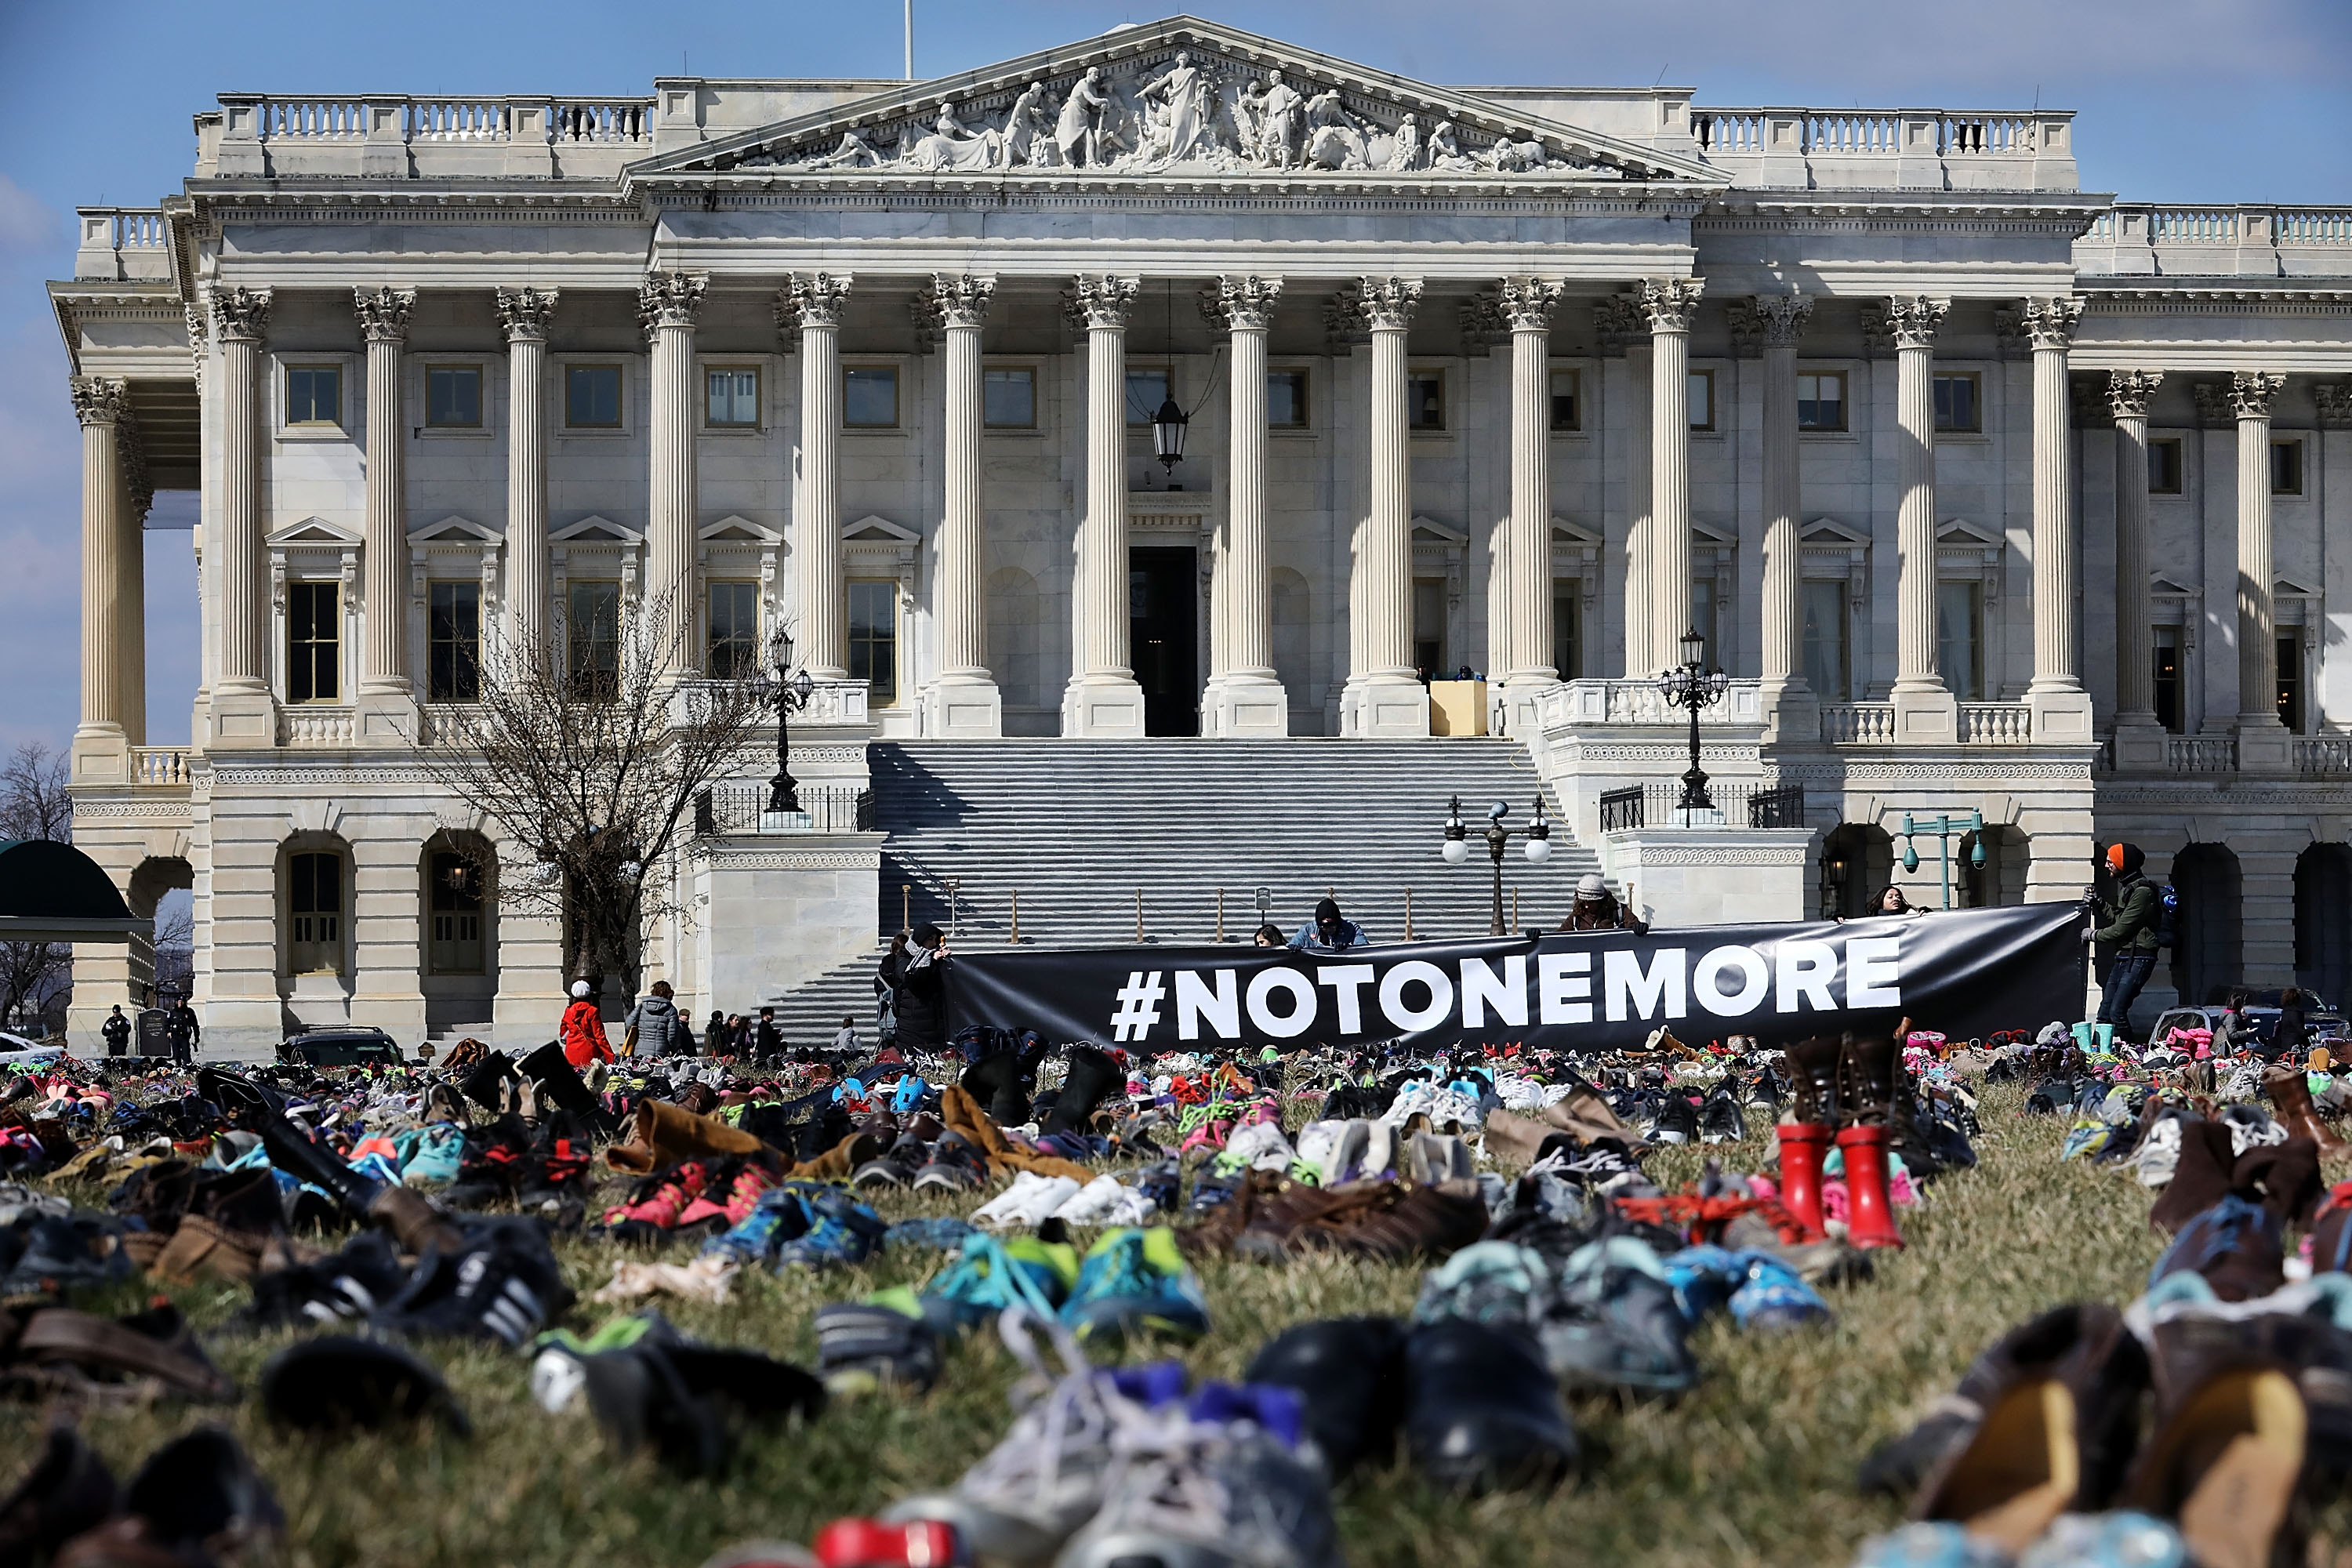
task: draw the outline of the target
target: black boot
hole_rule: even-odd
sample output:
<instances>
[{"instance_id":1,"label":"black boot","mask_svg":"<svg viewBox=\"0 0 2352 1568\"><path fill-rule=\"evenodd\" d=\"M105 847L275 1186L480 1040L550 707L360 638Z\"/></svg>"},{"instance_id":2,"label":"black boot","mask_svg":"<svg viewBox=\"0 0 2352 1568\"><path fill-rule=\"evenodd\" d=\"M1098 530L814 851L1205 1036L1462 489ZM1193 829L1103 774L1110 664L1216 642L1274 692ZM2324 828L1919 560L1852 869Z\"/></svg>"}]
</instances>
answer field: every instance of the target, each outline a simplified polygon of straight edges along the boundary
<instances>
[{"instance_id":1,"label":"black boot","mask_svg":"<svg viewBox=\"0 0 2352 1568\"><path fill-rule=\"evenodd\" d=\"M1115 1062L1105 1052L1092 1047L1079 1046L1069 1051L1067 1076L1041 1130L1045 1133L1085 1132L1102 1102L1123 1087L1125 1079Z\"/></svg>"}]
</instances>

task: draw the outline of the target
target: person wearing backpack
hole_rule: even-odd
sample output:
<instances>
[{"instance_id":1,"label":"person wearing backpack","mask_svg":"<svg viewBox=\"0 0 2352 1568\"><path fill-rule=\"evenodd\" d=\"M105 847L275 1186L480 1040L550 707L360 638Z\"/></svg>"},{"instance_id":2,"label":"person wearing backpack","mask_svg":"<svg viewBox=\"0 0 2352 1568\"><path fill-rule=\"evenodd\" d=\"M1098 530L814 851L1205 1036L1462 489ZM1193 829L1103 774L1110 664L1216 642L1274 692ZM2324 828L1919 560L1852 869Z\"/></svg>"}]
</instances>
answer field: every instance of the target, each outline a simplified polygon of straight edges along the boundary
<instances>
[{"instance_id":1,"label":"person wearing backpack","mask_svg":"<svg viewBox=\"0 0 2352 1568\"><path fill-rule=\"evenodd\" d=\"M2159 926L2164 915L2162 890L2143 873L2144 854L2136 845L2119 842L2109 847L2105 861L2112 878L2113 898L2095 900L2101 922L2093 931L2095 940L2116 949L2104 987L2096 1023L2112 1026L2118 1034L2127 1034L2129 1012L2154 969L2160 942Z\"/></svg>"}]
</instances>

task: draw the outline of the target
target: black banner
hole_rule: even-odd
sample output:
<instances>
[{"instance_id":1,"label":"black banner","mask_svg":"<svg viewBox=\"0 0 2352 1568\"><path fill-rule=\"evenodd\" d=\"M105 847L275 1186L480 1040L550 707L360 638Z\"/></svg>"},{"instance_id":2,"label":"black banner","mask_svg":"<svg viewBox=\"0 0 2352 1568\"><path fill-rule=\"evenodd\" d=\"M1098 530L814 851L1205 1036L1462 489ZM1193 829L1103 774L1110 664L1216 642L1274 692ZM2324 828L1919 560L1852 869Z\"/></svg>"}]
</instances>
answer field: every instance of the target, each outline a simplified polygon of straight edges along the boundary
<instances>
[{"instance_id":1,"label":"black banner","mask_svg":"<svg viewBox=\"0 0 2352 1568\"><path fill-rule=\"evenodd\" d=\"M951 1025L1038 1030L1045 1038L1171 1050L1273 1044L1283 1047L1397 1038L1425 1047L1519 1042L1549 1049L1596 1052L1638 1046L1660 1025L1691 1045L1738 1032L1773 1044L1830 1027L1889 1026L1907 1014L1916 1026L1959 1039L2083 1016L2085 980L2084 910L2069 902L1826 922L1693 928L1639 935L1613 931L1381 946L1339 952L1213 946L952 952L948 967Z\"/></svg>"}]
</instances>

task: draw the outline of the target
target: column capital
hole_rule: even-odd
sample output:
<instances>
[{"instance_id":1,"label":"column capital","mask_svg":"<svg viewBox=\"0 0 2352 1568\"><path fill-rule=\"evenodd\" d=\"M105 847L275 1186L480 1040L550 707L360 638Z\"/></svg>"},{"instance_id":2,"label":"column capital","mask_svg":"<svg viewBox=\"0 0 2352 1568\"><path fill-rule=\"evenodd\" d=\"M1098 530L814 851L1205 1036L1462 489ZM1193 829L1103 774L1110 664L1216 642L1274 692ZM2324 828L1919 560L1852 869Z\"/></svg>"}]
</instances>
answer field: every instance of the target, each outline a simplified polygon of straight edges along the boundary
<instances>
[{"instance_id":1,"label":"column capital","mask_svg":"<svg viewBox=\"0 0 2352 1568\"><path fill-rule=\"evenodd\" d=\"M222 342L260 343L265 341L274 297L271 289L222 288L215 287L207 291L215 338Z\"/></svg>"},{"instance_id":2,"label":"column capital","mask_svg":"<svg viewBox=\"0 0 2352 1568\"><path fill-rule=\"evenodd\" d=\"M1765 347L1793 347L1799 342L1813 308L1813 300L1801 294L1754 295L1749 303Z\"/></svg>"},{"instance_id":3,"label":"column capital","mask_svg":"<svg viewBox=\"0 0 2352 1568\"><path fill-rule=\"evenodd\" d=\"M1283 278L1254 275L1220 275L1214 285L1201 291L1201 307L1205 319L1230 331L1266 331L1284 289Z\"/></svg>"},{"instance_id":4,"label":"column capital","mask_svg":"<svg viewBox=\"0 0 2352 1568\"><path fill-rule=\"evenodd\" d=\"M1125 331L1141 284L1139 277L1113 275L1082 275L1073 279L1063 296L1065 308L1073 323L1087 331Z\"/></svg>"},{"instance_id":5,"label":"column capital","mask_svg":"<svg viewBox=\"0 0 2352 1568\"><path fill-rule=\"evenodd\" d=\"M1499 315L1512 331L1548 331L1564 287L1559 281L1529 276L1502 279L1493 296Z\"/></svg>"},{"instance_id":6,"label":"column capital","mask_svg":"<svg viewBox=\"0 0 2352 1568\"><path fill-rule=\"evenodd\" d=\"M79 422L85 426L116 425L125 417L129 409L127 380L119 378L93 376L75 377L69 384L69 395Z\"/></svg>"},{"instance_id":7,"label":"column capital","mask_svg":"<svg viewBox=\"0 0 2352 1568\"><path fill-rule=\"evenodd\" d=\"M929 288L916 298L918 318L925 326L979 329L984 325L998 281L993 276L949 275L934 274Z\"/></svg>"},{"instance_id":8,"label":"column capital","mask_svg":"<svg viewBox=\"0 0 2352 1568\"><path fill-rule=\"evenodd\" d=\"M2284 374L2257 371L2240 371L2235 373L2227 393L2234 416L2240 421L2266 420L2270 417L2273 402L2285 382Z\"/></svg>"},{"instance_id":9,"label":"column capital","mask_svg":"<svg viewBox=\"0 0 2352 1568\"><path fill-rule=\"evenodd\" d=\"M1932 349L1937 333L1951 304L1948 299L1923 296L1896 296L1888 300L1885 326L1895 346L1898 349Z\"/></svg>"},{"instance_id":10,"label":"column capital","mask_svg":"<svg viewBox=\"0 0 2352 1568\"><path fill-rule=\"evenodd\" d=\"M786 336L809 328L838 328L844 301L853 289L854 277L846 273L818 272L792 275L785 287L778 291L775 312L780 332Z\"/></svg>"},{"instance_id":11,"label":"column capital","mask_svg":"<svg viewBox=\"0 0 2352 1568\"><path fill-rule=\"evenodd\" d=\"M1598 350L1603 356L1622 356L1632 341L1645 334L1642 316L1632 295L1620 294L1606 297L1597 301L1591 310Z\"/></svg>"},{"instance_id":12,"label":"column capital","mask_svg":"<svg viewBox=\"0 0 2352 1568\"><path fill-rule=\"evenodd\" d=\"M2032 298L2022 300L2019 314L2019 327L2034 350L2040 351L2069 349L2086 302L2076 297L2054 296Z\"/></svg>"},{"instance_id":13,"label":"column capital","mask_svg":"<svg viewBox=\"0 0 2352 1568\"><path fill-rule=\"evenodd\" d=\"M2164 378L2164 371L2124 370L2109 372L2108 397L2113 416L2116 418L2145 417L2149 401Z\"/></svg>"},{"instance_id":14,"label":"column capital","mask_svg":"<svg viewBox=\"0 0 2352 1568\"><path fill-rule=\"evenodd\" d=\"M1706 282L1701 277L1643 279L1638 286L1636 299L1653 333L1689 331Z\"/></svg>"},{"instance_id":15,"label":"column capital","mask_svg":"<svg viewBox=\"0 0 2352 1568\"><path fill-rule=\"evenodd\" d=\"M644 276L638 290L638 311L640 330L649 339L664 329L691 329L708 287L708 273L653 270Z\"/></svg>"},{"instance_id":16,"label":"column capital","mask_svg":"<svg viewBox=\"0 0 2352 1568\"><path fill-rule=\"evenodd\" d=\"M364 340L370 343L388 342L396 346L404 342L408 333L410 317L417 297L415 289L397 289L386 286L374 289L354 288L353 305Z\"/></svg>"},{"instance_id":17,"label":"column capital","mask_svg":"<svg viewBox=\"0 0 2352 1568\"><path fill-rule=\"evenodd\" d=\"M525 286L512 289L500 287L496 291L495 310L505 341L509 344L520 342L545 343L552 311L560 300L559 290Z\"/></svg>"},{"instance_id":18,"label":"column capital","mask_svg":"<svg viewBox=\"0 0 2352 1568\"><path fill-rule=\"evenodd\" d=\"M2332 383L2315 383L2313 387L2318 424L2321 428L2352 428L2352 381Z\"/></svg>"},{"instance_id":19,"label":"column capital","mask_svg":"<svg viewBox=\"0 0 2352 1568\"><path fill-rule=\"evenodd\" d=\"M1402 331L1408 327L1423 294L1423 281L1417 278L1365 276L1342 288L1334 303L1339 316L1365 331Z\"/></svg>"}]
</instances>

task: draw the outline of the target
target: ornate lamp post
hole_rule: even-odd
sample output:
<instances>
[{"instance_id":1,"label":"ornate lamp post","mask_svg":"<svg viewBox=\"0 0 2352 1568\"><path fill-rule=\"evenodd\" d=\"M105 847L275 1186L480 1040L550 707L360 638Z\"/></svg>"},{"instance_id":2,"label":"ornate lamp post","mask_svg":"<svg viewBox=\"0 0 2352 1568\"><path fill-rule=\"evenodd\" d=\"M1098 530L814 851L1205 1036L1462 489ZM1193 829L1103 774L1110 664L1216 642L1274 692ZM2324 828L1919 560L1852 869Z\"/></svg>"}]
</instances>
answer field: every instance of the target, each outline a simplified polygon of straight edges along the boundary
<instances>
[{"instance_id":1,"label":"ornate lamp post","mask_svg":"<svg viewBox=\"0 0 2352 1568\"><path fill-rule=\"evenodd\" d=\"M767 810L771 814L798 813L797 784L789 773L788 715L805 709L813 695L814 682L805 669L793 673L793 644L787 629L780 625L772 631L769 644L769 659L775 672L771 685L776 697L778 715L777 772L773 778Z\"/></svg>"},{"instance_id":2,"label":"ornate lamp post","mask_svg":"<svg viewBox=\"0 0 2352 1568\"><path fill-rule=\"evenodd\" d=\"M1489 809L1487 824L1483 835L1489 850L1492 868L1492 915L1490 936L1505 936L1502 871L1507 847L1515 833L1526 837L1525 855L1529 863L1541 864L1549 859L1550 826L1540 794L1534 803L1532 821L1521 829L1506 826L1503 820L1511 811L1507 804L1497 800ZM1467 830L1461 818L1459 796L1451 797L1441 853L1447 864L1461 865L1468 859Z\"/></svg>"},{"instance_id":3,"label":"ornate lamp post","mask_svg":"<svg viewBox=\"0 0 2352 1568\"><path fill-rule=\"evenodd\" d=\"M1982 839L1983 822L1979 810L1973 810L1966 820L1947 815L1916 823L1911 814L1905 814L1902 829L1905 844L1901 861L1906 872L1916 872L1920 860L1913 841L1915 835L1932 835L1937 837L1942 894L1942 909L1951 910L1951 858L1948 842L1951 836L1975 835L1969 854L1970 865L1980 870L1986 859Z\"/></svg>"},{"instance_id":4,"label":"ornate lamp post","mask_svg":"<svg viewBox=\"0 0 2352 1568\"><path fill-rule=\"evenodd\" d=\"M1699 713L1721 700L1728 689L1729 677L1720 669L1708 671L1704 668L1706 639L1694 626L1678 638L1683 662L1657 676L1656 686L1669 706L1685 708L1689 713L1689 767L1682 776L1685 787L1678 809L1684 813L1714 811L1714 805L1706 788L1708 777L1700 765Z\"/></svg>"}]
</instances>

